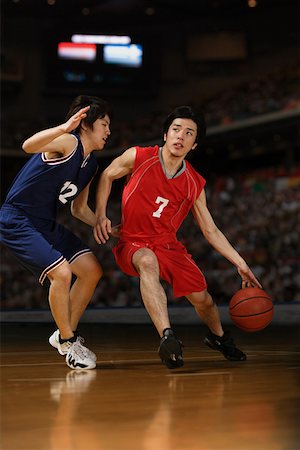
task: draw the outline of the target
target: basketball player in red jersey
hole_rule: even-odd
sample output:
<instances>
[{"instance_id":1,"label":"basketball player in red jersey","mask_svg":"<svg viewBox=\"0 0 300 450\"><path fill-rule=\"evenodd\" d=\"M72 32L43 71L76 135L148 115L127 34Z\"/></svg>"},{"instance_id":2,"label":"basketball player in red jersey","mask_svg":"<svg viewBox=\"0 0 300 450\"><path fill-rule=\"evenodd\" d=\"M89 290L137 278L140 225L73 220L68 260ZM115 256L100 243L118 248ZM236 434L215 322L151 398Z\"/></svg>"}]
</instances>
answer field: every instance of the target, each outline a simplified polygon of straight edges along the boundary
<instances>
[{"instance_id":1,"label":"basketball player in red jersey","mask_svg":"<svg viewBox=\"0 0 300 450\"><path fill-rule=\"evenodd\" d=\"M122 202L122 218L120 228L120 238L113 250L117 263L125 274L140 277L140 290L143 302L161 338L159 352L162 361L170 369L183 366L182 345L171 328L168 312L166 294L159 280L164 280L172 286L175 297L185 296L195 308L197 313L210 330L204 341L209 347L221 351L226 359L234 361L246 360L246 355L236 347L228 332L224 332L220 320L218 309L207 289L205 277L185 248L176 238L177 231L190 210L207 241L222 255L235 265L242 279L242 286L261 286L244 260L217 227L207 207L204 187L206 180L184 159L188 153L196 149L199 141L205 137L206 129L203 114L196 114L189 106L182 106L175 109L166 119L164 125L164 146L144 147L137 146L130 148L112 162L103 172L98 185L96 207L97 224L94 228L95 239L99 244L107 242L112 231L111 222L106 215L106 208L113 180L131 175L123 191Z\"/></svg>"}]
</instances>

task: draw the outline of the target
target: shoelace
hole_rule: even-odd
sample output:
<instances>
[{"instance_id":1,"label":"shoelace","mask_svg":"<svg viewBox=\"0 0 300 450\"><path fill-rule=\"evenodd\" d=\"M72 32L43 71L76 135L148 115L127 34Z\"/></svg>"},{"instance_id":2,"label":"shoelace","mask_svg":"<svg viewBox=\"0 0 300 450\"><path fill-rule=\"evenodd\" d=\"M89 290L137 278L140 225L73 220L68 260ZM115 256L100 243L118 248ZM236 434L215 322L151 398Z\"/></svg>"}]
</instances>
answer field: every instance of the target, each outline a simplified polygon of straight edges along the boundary
<instances>
[{"instance_id":1,"label":"shoelace","mask_svg":"<svg viewBox=\"0 0 300 450\"><path fill-rule=\"evenodd\" d=\"M81 336L77 336L77 342L78 340L80 344L83 345L85 341L85 339Z\"/></svg>"},{"instance_id":2,"label":"shoelace","mask_svg":"<svg viewBox=\"0 0 300 450\"><path fill-rule=\"evenodd\" d=\"M84 349L86 349L87 356L92 357L94 356L94 353L85 346L83 345L85 341L85 339L81 336L77 336L77 339Z\"/></svg>"},{"instance_id":3,"label":"shoelace","mask_svg":"<svg viewBox=\"0 0 300 450\"><path fill-rule=\"evenodd\" d=\"M72 347L72 351L77 354L80 358L84 358L88 357L88 353L86 347L84 347L81 343L81 342L77 337L77 340L73 343Z\"/></svg>"}]
</instances>

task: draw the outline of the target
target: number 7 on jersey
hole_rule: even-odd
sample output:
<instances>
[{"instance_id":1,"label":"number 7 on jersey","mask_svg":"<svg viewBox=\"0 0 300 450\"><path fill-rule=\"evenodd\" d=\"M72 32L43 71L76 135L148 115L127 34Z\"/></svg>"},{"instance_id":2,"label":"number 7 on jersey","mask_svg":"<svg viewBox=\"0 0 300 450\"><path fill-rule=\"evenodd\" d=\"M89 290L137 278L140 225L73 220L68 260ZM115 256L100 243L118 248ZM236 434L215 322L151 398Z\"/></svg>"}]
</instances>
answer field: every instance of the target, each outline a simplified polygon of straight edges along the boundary
<instances>
[{"instance_id":1,"label":"number 7 on jersey","mask_svg":"<svg viewBox=\"0 0 300 450\"><path fill-rule=\"evenodd\" d=\"M152 216L155 217L160 218L164 208L168 205L169 201L169 200L159 196L156 199L155 203L158 204L160 204L159 208L154 212L153 212Z\"/></svg>"}]
</instances>

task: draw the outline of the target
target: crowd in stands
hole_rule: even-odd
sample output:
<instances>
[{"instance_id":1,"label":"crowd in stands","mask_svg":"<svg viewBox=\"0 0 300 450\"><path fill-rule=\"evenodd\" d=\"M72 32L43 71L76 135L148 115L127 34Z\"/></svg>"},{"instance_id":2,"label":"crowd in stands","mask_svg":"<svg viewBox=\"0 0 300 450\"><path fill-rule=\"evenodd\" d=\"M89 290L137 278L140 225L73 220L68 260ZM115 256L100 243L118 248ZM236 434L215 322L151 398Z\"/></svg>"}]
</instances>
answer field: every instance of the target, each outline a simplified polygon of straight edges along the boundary
<instances>
[{"instance_id":1,"label":"crowd in stands","mask_svg":"<svg viewBox=\"0 0 300 450\"><path fill-rule=\"evenodd\" d=\"M247 261L256 275L275 302L291 302L300 301L300 166L287 173L284 169L263 169L243 175L220 176L213 182L208 181L206 189L209 208L213 215L217 224L235 247ZM71 217L66 207L60 216L60 221L70 228L86 242L94 251L103 267L104 275L97 287L91 302L90 307L124 307L141 305L138 283L138 278L124 275L116 264L111 250L116 241L114 237L104 245L97 245L92 234L92 229ZM193 256L207 278L209 290L219 305L227 303L233 294L241 285L241 280L234 267L211 247L204 238L190 215L183 224L178 235ZM1 270L1 308L48 308L46 287L40 287L34 277L15 262L6 249L2 247ZM120 195L114 194L110 202L108 214L114 225L120 222ZM188 304L185 298L174 298L170 287L165 284L171 305Z\"/></svg>"},{"instance_id":2,"label":"crowd in stands","mask_svg":"<svg viewBox=\"0 0 300 450\"><path fill-rule=\"evenodd\" d=\"M214 97L201 102L208 127L221 126L271 112L291 110L300 107L299 65L297 63L266 75L254 78L240 85L219 93ZM169 112L169 105L167 110L160 110L144 115L140 112L138 116L119 119L113 121L112 126L113 131L107 145L108 149L118 149L123 150L129 146L150 141L161 136L163 119ZM48 127L52 122L55 126L55 120L48 118L44 110L35 121L29 120L25 117L15 121L5 121L5 117L1 117L2 141L2 148L9 149L17 149L26 138L37 131ZM197 107L198 98L186 99L186 104ZM172 108L179 105L171 105Z\"/></svg>"},{"instance_id":3,"label":"crowd in stands","mask_svg":"<svg viewBox=\"0 0 300 450\"><path fill-rule=\"evenodd\" d=\"M300 106L299 64L270 73L264 76L253 78L250 82L244 83L240 86L229 89L209 100L204 106L205 110L206 120L210 126L224 125L264 114L280 111L287 111Z\"/></svg>"}]
</instances>

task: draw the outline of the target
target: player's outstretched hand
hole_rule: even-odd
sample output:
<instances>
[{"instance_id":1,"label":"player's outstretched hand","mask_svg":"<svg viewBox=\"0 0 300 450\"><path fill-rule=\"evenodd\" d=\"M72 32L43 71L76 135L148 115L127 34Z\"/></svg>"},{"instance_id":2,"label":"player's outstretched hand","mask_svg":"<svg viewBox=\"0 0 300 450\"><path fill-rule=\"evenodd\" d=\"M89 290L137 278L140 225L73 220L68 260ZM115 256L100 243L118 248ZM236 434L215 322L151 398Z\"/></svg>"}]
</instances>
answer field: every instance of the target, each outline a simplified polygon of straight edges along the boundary
<instances>
[{"instance_id":1,"label":"player's outstretched hand","mask_svg":"<svg viewBox=\"0 0 300 450\"><path fill-rule=\"evenodd\" d=\"M238 267L238 272L242 279L242 288L248 287L252 287L256 286L257 287L262 288L262 286L253 273L247 265L246 263L243 267Z\"/></svg>"},{"instance_id":2,"label":"player's outstretched hand","mask_svg":"<svg viewBox=\"0 0 300 450\"><path fill-rule=\"evenodd\" d=\"M81 120L85 119L87 115L87 111L89 110L90 106L87 106L81 109L67 120L62 126L65 132L67 133L72 131L76 129L80 123Z\"/></svg>"},{"instance_id":3,"label":"player's outstretched hand","mask_svg":"<svg viewBox=\"0 0 300 450\"><path fill-rule=\"evenodd\" d=\"M112 232L111 221L110 221L106 216L97 218L97 222L93 230L94 237L97 243L99 244L106 243L106 242L109 238L109 234L113 233Z\"/></svg>"}]
</instances>

